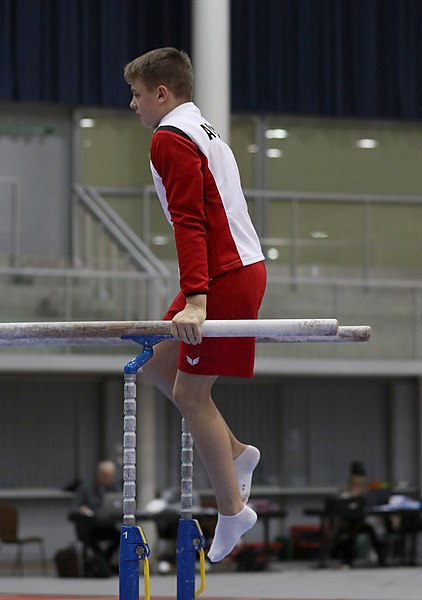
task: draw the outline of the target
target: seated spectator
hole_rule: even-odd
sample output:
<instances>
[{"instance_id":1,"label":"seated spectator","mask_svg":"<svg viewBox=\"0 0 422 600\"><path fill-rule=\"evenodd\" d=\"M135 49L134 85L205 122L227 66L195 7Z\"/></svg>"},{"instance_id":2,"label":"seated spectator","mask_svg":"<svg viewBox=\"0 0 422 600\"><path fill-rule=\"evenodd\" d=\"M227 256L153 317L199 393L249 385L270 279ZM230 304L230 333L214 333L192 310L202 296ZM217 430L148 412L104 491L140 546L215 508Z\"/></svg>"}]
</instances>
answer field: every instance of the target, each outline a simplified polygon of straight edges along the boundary
<instances>
[{"instance_id":1,"label":"seated spectator","mask_svg":"<svg viewBox=\"0 0 422 600\"><path fill-rule=\"evenodd\" d=\"M340 558L344 564L351 566L357 556L357 546L358 536L364 535L369 539L371 546L375 552L377 557L378 565L384 565L385 561L385 554L382 542L379 540L374 527L365 520L364 513L364 507L366 503L366 497L368 493L368 486L366 470L364 466L361 462L355 461L351 463L346 489L340 493L340 498L347 499L356 499L360 501L356 505L356 510L343 510L343 514L338 514L333 520L333 554L336 558Z\"/></svg>"},{"instance_id":2,"label":"seated spectator","mask_svg":"<svg viewBox=\"0 0 422 600\"><path fill-rule=\"evenodd\" d=\"M112 461L103 461L98 464L95 477L91 482L80 484L76 491L73 509L69 517L75 524L78 537L83 543L86 550L90 550L95 558L94 562L105 576L107 570L105 565L108 565L110 571L115 569L118 562L115 555L120 543L120 529L122 513L122 502L118 487L115 482L116 468Z\"/></svg>"},{"instance_id":3,"label":"seated spectator","mask_svg":"<svg viewBox=\"0 0 422 600\"><path fill-rule=\"evenodd\" d=\"M365 467L360 461L355 461L350 464L350 469L346 487L341 496L348 497L365 496L368 490L367 474Z\"/></svg>"}]
</instances>

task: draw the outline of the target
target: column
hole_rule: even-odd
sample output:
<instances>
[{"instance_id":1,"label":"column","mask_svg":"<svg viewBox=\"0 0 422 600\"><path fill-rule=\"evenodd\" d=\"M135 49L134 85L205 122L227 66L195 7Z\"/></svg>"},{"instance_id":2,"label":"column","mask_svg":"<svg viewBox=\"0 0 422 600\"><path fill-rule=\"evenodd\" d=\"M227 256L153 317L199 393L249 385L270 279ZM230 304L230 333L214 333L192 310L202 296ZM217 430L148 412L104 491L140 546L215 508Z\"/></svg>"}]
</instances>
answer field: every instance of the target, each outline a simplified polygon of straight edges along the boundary
<instances>
[{"instance_id":1,"label":"column","mask_svg":"<svg viewBox=\"0 0 422 600\"><path fill-rule=\"evenodd\" d=\"M194 73L194 100L204 116L216 129L224 141L229 143L230 131L230 0L192 0L193 47L192 58Z\"/></svg>"}]
</instances>

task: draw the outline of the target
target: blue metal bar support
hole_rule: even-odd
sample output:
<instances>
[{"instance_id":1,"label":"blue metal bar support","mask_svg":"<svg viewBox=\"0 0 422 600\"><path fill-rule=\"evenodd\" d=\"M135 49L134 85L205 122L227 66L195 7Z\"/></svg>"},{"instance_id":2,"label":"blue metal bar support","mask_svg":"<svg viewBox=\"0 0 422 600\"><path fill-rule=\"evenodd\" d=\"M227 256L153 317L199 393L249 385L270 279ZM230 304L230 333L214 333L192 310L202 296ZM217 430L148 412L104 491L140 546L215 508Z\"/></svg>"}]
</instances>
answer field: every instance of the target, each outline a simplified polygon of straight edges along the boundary
<instances>
[{"instance_id":1,"label":"blue metal bar support","mask_svg":"<svg viewBox=\"0 0 422 600\"><path fill-rule=\"evenodd\" d=\"M177 552L177 600L194 600L195 596L195 568L196 554L199 549L204 548L206 543L198 522L194 519L181 519L179 521L176 554Z\"/></svg>"},{"instance_id":2,"label":"blue metal bar support","mask_svg":"<svg viewBox=\"0 0 422 600\"><path fill-rule=\"evenodd\" d=\"M119 571L119 596L120 600L139 600L139 564L141 560L146 560L150 553L150 549L141 528L136 526L122 526L120 542ZM149 580L145 587L149 589Z\"/></svg>"},{"instance_id":3,"label":"blue metal bar support","mask_svg":"<svg viewBox=\"0 0 422 600\"><path fill-rule=\"evenodd\" d=\"M149 553L149 548L141 528L136 526L136 392L136 377L138 369L153 356L153 346L165 339L170 339L172 336L156 335L146 336L125 336L141 345L143 350L140 354L126 364L124 368L124 414L123 457L123 524L121 532L119 573L119 600L139 600L139 560L146 560Z\"/></svg>"}]
</instances>

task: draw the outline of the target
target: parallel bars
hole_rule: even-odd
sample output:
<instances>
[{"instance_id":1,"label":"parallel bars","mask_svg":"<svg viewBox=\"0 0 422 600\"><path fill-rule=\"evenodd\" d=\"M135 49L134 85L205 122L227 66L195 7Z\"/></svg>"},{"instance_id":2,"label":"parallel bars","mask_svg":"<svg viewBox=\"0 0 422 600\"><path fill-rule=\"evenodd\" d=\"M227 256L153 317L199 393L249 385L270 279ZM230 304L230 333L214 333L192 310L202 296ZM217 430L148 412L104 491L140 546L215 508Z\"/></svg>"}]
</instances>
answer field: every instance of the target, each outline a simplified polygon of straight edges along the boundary
<instances>
[{"instance_id":1,"label":"parallel bars","mask_svg":"<svg viewBox=\"0 0 422 600\"><path fill-rule=\"evenodd\" d=\"M134 337L149 335L171 336L171 321L88 321L86 322L53 322L7 323L0 324L0 346L59 346L102 345L113 344L124 345L130 343ZM372 329L368 326L340 326L336 319L260 319L256 320L247 320L205 321L202 326L203 337L255 337L258 343L321 342L348 342L369 341Z\"/></svg>"},{"instance_id":2,"label":"parallel bars","mask_svg":"<svg viewBox=\"0 0 422 600\"><path fill-rule=\"evenodd\" d=\"M120 566L120 600L139 600L139 561L144 561L145 598L149 600L149 568L148 563L149 547L141 527L135 526L136 508L136 375L139 368L152 357L154 345L164 340L172 339L170 321L103 321L99 322L64 322L8 323L0 324L0 346L72 346L139 343L142 347L142 353L125 365L123 465L123 523L121 531ZM254 337L258 343L349 342L364 342L371 338L370 326L340 326L336 319L260 319L232 321L205 321L202 326L203 337ZM195 593L195 562L196 552L200 553L202 566L205 541L198 522L192 518L192 440L186 424L183 420L182 433L182 466L181 470L182 488L182 511L179 523L177 547L177 600L192 600L206 587L203 574L206 570L201 568L201 588Z\"/></svg>"}]
</instances>

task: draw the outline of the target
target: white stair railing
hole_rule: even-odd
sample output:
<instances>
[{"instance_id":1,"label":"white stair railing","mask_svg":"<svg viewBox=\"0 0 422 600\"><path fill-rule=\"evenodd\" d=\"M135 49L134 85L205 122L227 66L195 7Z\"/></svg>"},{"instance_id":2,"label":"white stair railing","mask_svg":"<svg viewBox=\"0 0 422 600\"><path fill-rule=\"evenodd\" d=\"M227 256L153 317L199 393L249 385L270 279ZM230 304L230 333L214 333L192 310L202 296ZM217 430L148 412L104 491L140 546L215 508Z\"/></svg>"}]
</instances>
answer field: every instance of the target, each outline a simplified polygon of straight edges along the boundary
<instances>
[{"instance_id":1,"label":"white stair railing","mask_svg":"<svg viewBox=\"0 0 422 600\"><path fill-rule=\"evenodd\" d=\"M167 268L102 197L97 189L91 186L83 186L78 184L73 187L74 192L73 213L72 244L73 265L77 268L94 268L130 271L135 271L146 274L149 286L148 301L148 313L151 319L160 318L170 299L170 272Z\"/></svg>"}]
</instances>

